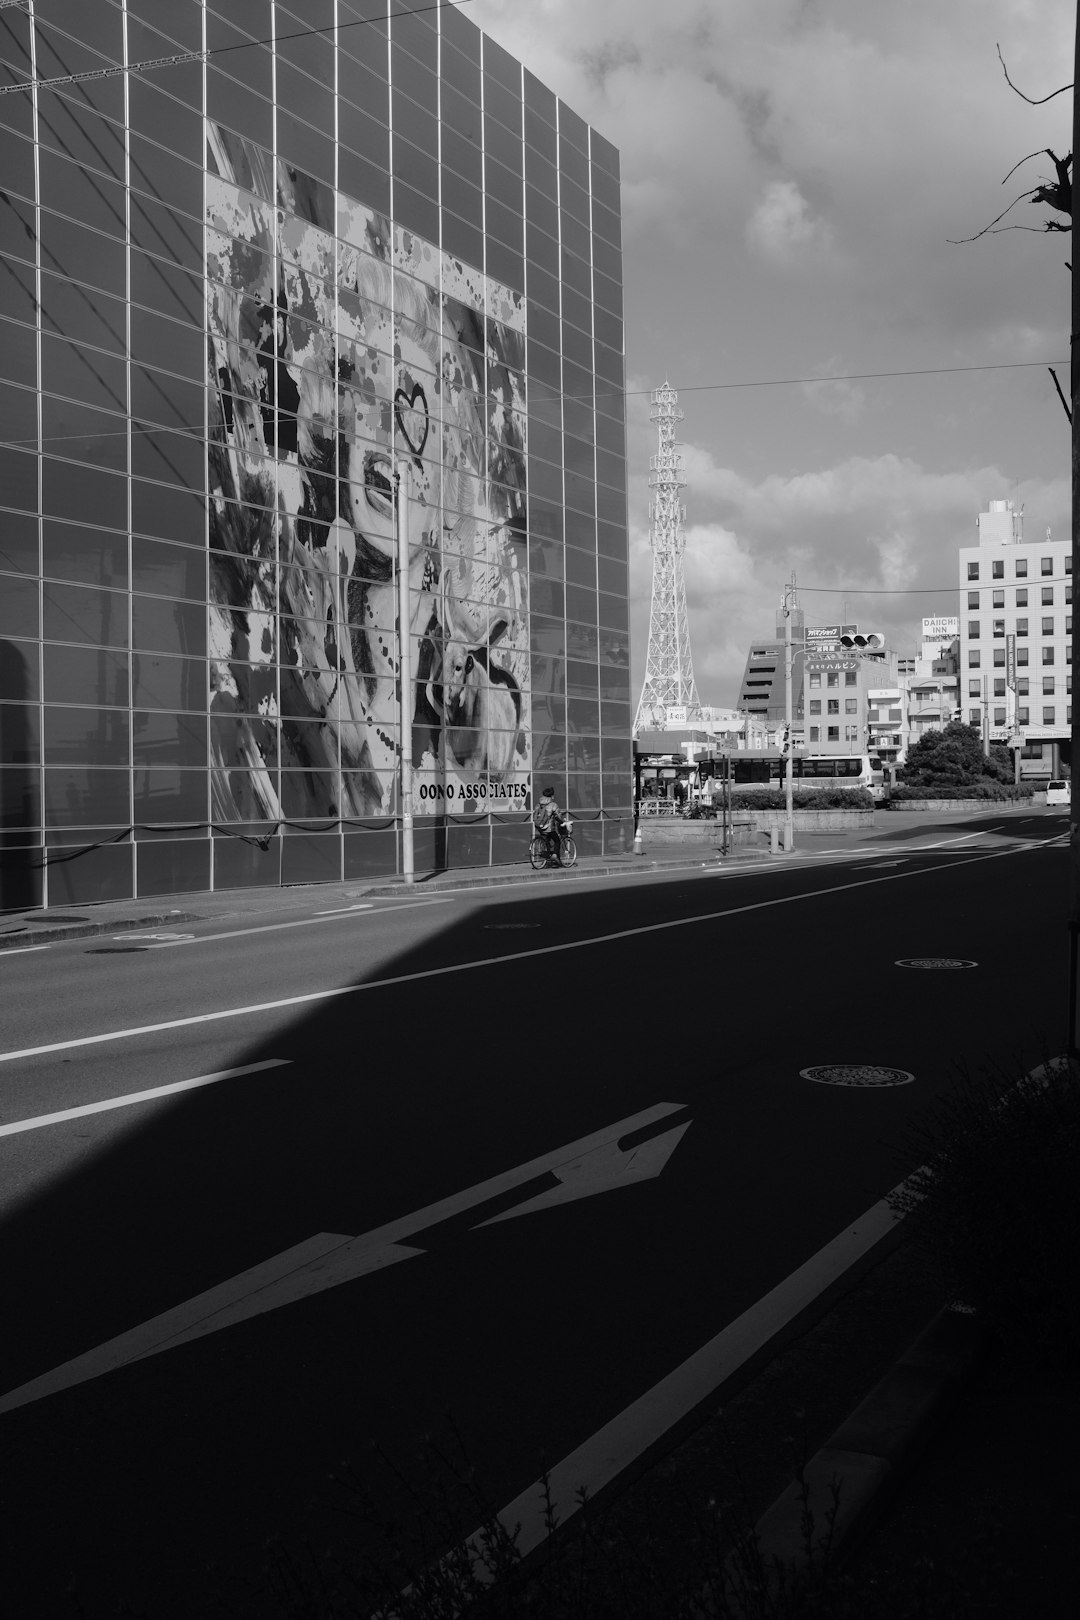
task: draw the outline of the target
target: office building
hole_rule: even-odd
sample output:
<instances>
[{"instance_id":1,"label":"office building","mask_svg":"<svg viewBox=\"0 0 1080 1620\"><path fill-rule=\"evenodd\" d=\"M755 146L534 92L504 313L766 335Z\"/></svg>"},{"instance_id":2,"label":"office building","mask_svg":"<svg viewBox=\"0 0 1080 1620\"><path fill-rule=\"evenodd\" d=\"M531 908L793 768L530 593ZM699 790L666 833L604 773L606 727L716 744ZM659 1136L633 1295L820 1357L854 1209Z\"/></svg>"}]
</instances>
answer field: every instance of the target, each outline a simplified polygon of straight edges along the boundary
<instances>
[{"instance_id":1,"label":"office building","mask_svg":"<svg viewBox=\"0 0 1080 1620\"><path fill-rule=\"evenodd\" d=\"M960 704L964 721L984 729L992 741L1021 743L1021 768L1024 775L1057 776L1069 761L1072 714L1072 541L1053 539L1048 528L1040 541L1024 539L1023 517L1008 500L994 500L978 518L979 544L959 549L960 619Z\"/></svg>"},{"instance_id":2,"label":"office building","mask_svg":"<svg viewBox=\"0 0 1080 1620\"><path fill-rule=\"evenodd\" d=\"M520 858L532 797L549 784L574 813L583 852L629 846L632 790L619 161L612 146L452 5L418 9L390 0L33 0L0 11L3 79L32 87L2 96L0 488L0 784L6 907L242 886L356 878L401 870L401 727L412 729L417 870ZM401 694L394 548L395 476L406 466L412 690Z\"/></svg>"}]
</instances>

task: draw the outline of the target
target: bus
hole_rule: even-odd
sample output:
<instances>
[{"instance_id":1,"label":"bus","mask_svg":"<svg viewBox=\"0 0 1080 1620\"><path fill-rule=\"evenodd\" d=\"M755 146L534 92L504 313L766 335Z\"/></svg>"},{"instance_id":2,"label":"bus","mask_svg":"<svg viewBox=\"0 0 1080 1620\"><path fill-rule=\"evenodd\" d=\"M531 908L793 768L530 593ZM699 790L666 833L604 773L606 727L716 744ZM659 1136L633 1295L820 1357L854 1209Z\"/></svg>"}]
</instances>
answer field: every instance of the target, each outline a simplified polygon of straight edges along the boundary
<instances>
[{"instance_id":1,"label":"bus","mask_svg":"<svg viewBox=\"0 0 1080 1620\"><path fill-rule=\"evenodd\" d=\"M866 789L878 795L881 789L882 774L879 768L875 774L869 754L835 754L812 756L796 752L792 758L792 779L794 785L810 788ZM785 780L785 761L777 749L730 754L732 785L737 786L782 786ZM717 775L723 775L723 764L717 760Z\"/></svg>"}]
</instances>

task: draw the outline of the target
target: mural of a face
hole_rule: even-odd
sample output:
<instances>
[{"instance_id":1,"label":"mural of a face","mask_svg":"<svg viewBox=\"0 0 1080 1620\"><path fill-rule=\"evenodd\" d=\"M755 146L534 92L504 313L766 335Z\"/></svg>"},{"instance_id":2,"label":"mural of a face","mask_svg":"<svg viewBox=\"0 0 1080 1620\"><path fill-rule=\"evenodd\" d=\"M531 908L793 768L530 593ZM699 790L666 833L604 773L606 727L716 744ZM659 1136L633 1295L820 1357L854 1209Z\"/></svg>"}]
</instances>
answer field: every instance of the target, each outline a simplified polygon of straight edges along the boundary
<instances>
[{"instance_id":1,"label":"mural of a face","mask_svg":"<svg viewBox=\"0 0 1080 1620\"><path fill-rule=\"evenodd\" d=\"M208 261L212 386L210 463L214 814L220 821L346 820L389 816L396 811L402 711L398 674L394 523L395 467L408 464L409 623L414 681L404 709L412 733L417 812L459 814L525 807L530 769L523 300L370 211L263 154L251 144L209 124Z\"/></svg>"}]
</instances>

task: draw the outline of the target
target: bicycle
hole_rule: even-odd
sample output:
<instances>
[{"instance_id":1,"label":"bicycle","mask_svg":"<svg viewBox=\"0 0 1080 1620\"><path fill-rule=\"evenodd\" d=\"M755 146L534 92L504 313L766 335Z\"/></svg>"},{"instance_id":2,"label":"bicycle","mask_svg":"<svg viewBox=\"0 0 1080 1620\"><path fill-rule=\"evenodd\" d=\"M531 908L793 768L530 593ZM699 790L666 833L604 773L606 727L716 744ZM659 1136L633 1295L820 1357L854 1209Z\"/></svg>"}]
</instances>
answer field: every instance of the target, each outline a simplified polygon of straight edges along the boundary
<instances>
[{"instance_id":1,"label":"bicycle","mask_svg":"<svg viewBox=\"0 0 1080 1620\"><path fill-rule=\"evenodd\" d=\"M545 869L552 861L560 867L573 867L577 861L577 847L572 835L572 819L568 816L563 818L558 834L534 832L529 851L530 862L534 870Z\"/></svg>"}]
</instances>

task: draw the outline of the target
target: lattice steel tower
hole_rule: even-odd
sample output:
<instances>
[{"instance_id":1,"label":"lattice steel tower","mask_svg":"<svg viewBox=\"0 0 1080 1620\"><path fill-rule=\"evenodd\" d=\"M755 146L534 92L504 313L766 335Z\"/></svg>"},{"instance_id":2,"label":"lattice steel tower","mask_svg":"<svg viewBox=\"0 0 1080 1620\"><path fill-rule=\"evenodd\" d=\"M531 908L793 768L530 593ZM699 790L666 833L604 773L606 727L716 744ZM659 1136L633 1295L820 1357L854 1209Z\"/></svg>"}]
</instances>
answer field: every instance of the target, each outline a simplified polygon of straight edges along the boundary
<instances>
[{"instance_id":1,"label":"lattice steel tower","mask_svg":"<svg viewBox=\"0 0 1080 1620\"><path fill-rule=\"evenodd\" d=\"M687 482L682 470L682 458L675 439L676 425L684 418L677 406L677 392L666 383L652 394L652 420L658 422L659 450L651 459L650 487L656 492L650 510L653 569L650 620L645 677L633 729L635 736L645 729L662 729L668 724L668 708L686 708L686 722L700 718L700 706L692 668L683 566L685 508L679 494Z\"/></svg>"}]
</instances>

